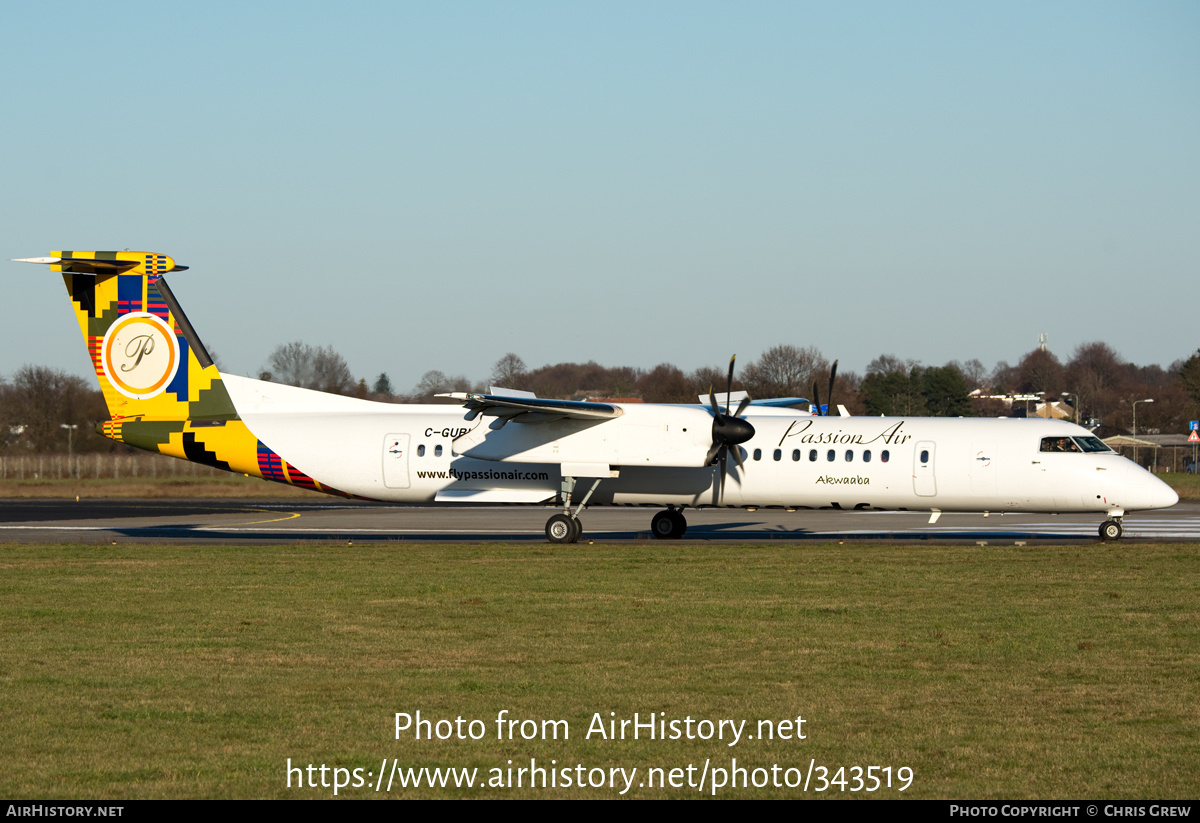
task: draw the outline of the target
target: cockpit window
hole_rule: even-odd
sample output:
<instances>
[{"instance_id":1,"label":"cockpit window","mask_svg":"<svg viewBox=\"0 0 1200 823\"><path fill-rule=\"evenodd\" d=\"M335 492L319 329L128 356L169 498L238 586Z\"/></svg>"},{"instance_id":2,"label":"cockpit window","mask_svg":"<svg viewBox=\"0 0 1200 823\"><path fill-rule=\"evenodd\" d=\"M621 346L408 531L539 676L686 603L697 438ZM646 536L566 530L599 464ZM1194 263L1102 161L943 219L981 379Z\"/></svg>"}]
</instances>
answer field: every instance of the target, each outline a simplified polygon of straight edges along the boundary
<instances>
[{"instance_id":1,"label":"cockpit window","mask_svg":"<svg viewBox=\"0 0 1200 823\"><path fill-rule=\"evenodd\" d=\"M1080 448L1071 437L1048 437L1041 440L1040 452L1081 452Z\"/></svg>"},{"instance_id":2,"label":"cockpit window","mask_svg":"<svg viewBox=\"0 0 1200 823\"><path fill-rule=\"evenodd\" d=\"M1081 447L1084 452L1094 453L1095 452L1110 452L1113 450L1099 438L1092 436L1086 436L1084 437L1075 437L1074 441Z\"/></svg>"}]
</instances>

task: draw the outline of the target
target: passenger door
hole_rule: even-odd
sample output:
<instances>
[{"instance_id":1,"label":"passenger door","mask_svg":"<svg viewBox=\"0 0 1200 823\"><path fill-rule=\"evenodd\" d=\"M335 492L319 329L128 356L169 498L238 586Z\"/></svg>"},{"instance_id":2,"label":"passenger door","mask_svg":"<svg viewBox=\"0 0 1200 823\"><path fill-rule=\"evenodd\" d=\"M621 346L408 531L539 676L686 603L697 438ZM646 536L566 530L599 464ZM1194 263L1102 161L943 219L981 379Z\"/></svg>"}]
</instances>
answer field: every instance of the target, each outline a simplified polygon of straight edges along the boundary
<instances>
[{"instance_id":1,"label":"passenger door","mask_svg":"<svg viewBox=\"0 0 1200 823\"><path fill-rule=\"evenodd\" d=\"M913 469L914 491L916 495L930 497L936 495L936 483L934 466L935 454L935 443L931 441L921 441L916 444L914 452L914 465Z\"/></svg>"},{"instance_id":2,"label":"passenger door","mask_svg":"<svg viewBox=\"0 0 1200 823\"><path fill-rule=\"evenodd\" d=\"M408 489L410 485L408 468L409 434L388 434L385 438L383 446L383 475L384 485L388 488Z\"/></svg>"}]
</instances>

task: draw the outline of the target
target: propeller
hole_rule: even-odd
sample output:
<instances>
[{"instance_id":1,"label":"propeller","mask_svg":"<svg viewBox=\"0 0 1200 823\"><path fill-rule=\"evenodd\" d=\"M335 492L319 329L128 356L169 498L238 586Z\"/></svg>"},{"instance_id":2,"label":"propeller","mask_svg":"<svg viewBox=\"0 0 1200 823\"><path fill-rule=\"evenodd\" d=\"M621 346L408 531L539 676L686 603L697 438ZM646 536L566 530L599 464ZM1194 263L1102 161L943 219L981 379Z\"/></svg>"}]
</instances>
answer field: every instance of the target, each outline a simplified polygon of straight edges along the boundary
<instances>
[{"instance_id":1,"label":"propeller","mask_svg":"<svg viewBox=\"0 0 1200 823\"><path fill-rule=\"evenodd\" d=\"M827 398L828 402L824 415L828 416L829 410L834 408L832 401L834 384L836 376L838 362L836 359L832 364L829 382ZM814 381L813 388L814 400L818 415L822 414L821 409L820 397L817 383Z\"/></svg>"},{"instance_id":2,"label":"propeller","mask_svg":"<svg viewBox=\"0 0 1200 823\"><path fill-rule=\"evenodd\" d=\"M751 401L748 395L742 399L735 413L730 414L729 402L735 365L736 354L730 360L727 384L725 409L722 414L710 384L709 396L711 411L713 415L712 434L713 442L706 456L705 465L711 465L715 460L719 461L720 468L717 487L717 504L722 499L725 479L727 472L727 457L731 450L735 463L744 471L744 465L738 445L751 439L756 434L752 425L740 417Z\"/></svg>"}]
</instances>

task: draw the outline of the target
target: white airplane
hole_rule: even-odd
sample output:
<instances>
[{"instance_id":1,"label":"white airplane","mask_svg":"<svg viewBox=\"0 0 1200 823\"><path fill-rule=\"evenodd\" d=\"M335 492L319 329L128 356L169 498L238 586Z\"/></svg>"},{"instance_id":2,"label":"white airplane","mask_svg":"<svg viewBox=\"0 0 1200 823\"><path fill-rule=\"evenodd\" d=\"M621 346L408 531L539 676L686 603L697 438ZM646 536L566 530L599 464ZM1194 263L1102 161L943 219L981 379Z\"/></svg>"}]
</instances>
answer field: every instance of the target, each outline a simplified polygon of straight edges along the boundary
<instances>
[{"instance_id":1,"label":"white airplane","mask_svg":"<svg viewBox=\"0 0 1200 823\"><path fill-rule=\"evenodd\" d=\"M942 512L1040 512L1104 514L1101 539L1119 540L1126 511L1172 507L1179 499L1171 488L1076 425L1056 420L817 416L788 407L786 401L755 403L744 397L733 412L713 397L698 405L632 404L541 399L520 391L449 395L462 405L399 405L356 399L219 373L162 276L184 268L165 255L137 252L55 251L51 257L24 259L62 272L112 419L100 427L113 440L228 470L333 494L374 500L427 504L539 504L562 508L546 522L546 537L556 543L575 543L583 533L579 515L589 505L661 506L650 525L656 538L680 538L686 531L685 509L705 507L923 511L935 522Z\"/></svg>"}]
</instances>

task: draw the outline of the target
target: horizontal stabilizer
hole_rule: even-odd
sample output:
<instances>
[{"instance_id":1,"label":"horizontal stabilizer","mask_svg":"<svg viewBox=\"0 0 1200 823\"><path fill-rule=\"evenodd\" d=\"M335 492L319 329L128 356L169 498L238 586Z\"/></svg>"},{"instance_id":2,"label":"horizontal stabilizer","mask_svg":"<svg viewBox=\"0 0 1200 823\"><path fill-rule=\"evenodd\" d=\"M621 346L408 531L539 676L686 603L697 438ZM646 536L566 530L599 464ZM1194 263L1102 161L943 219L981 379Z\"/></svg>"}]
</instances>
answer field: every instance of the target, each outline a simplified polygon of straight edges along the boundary
<instances>
[{"instance_id":1,"label":"horizontal stabilizer","mask_svg":"<svg viewBox=\"0 0 1200 823\"><path fill-rule=\"evenodd\" d=\"M62 251L54 253L57 256L15 259L14 262L22 262L51 265L53 270L69 273L94 274L118 274L127 272L143 264L147 273L162 274L169 272L187 270L188 267L175 264L174 259L161 255L154 255L141 252Z\"/></svg>"}]
</instances>

